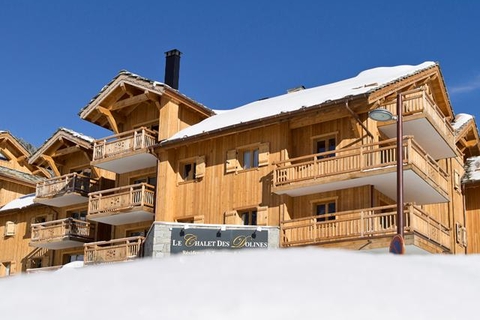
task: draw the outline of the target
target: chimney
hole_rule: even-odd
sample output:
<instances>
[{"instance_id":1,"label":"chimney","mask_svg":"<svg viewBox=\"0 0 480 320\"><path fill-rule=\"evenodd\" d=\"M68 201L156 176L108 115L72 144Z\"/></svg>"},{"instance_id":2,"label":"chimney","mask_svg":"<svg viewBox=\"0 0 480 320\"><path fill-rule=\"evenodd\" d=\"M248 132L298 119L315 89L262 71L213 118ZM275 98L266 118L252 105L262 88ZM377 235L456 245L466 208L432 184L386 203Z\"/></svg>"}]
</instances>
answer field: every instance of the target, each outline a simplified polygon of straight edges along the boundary
<instances>
[{"instance_id":1,"label":"chimney","mask_svg":"<svg viewBox=\"0 0 480 320\"><path fill-rule=\"evenodd\" d=\"M175 89L178 89L179 80L180 60L181 51L174 49L169 51L165 52L166 58L164 83Z\"/></svg>"}]
</instances>

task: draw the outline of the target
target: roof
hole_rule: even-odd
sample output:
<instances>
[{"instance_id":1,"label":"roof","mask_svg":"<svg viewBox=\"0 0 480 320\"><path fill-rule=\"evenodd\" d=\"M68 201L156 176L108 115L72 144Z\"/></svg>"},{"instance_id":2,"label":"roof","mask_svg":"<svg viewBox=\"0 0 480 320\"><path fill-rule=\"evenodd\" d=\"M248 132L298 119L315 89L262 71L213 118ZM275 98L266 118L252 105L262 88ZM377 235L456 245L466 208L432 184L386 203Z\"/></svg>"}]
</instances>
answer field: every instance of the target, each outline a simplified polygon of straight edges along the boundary
<instances>
[{"instance_id":1,"label":"roof","mask_svg":"<svg viewBox=\"0 0 480 320\"><path fill-rule=\"evenodd\" d=\"M476 156L478 157L472 157L467 159L465 166L465 174L463 178L463 182L473 182L480 181L480 156Z\"/></svg>"},{"instance_id":2,"label":"roof","mask_svg":"<svg viewBox=\"0 0 480 320\"><path fill-rule=\"evenodd\" d=\"M155 89L158 87L166 88L171 91L181 96L204 109L213 114L215 112L209 108L187 96L179 92L178 90L171 87L164 83L149 79L128 71L126 70L121 70L113 79L100 90L100 92L93 97L86 106L82 108L78 114L82 119L86 117L91 111L91 109L96 106L92 103L96 100L110 88L113 83L118 79L123 76L132 79L139 80L152 88L149 89Z\"/></svg>"},{"instance_id":3,"label":"roof","mask_svg":"<svg viewBox=\"0 0 480 320\"><path fill-rule=\"evenodd\" d=\"M8 203L7 204L0 208L0 212L9 210L18 209L24 208L29 206L34 205L33 199L35 198L35 193L33 193L18 198Z\"/></svg>"},{"instance_id":4,"label":"roof","mask_svg":"<svg viewBox=\"0 0 480 320\"><path fill-rule=\"evenodd\" d=\"M452 123L452 126L455 131L455 132L459 132L467 123L475 118L471 115L463 113L459 113L461 114L456 115L455 119Z\"/></svg>"},{"instance_id":5,"label":"roof","mask_svg":"<svg viewBox=\"0 0 480 320\"><path fill-rule=\"evenodd\" d=\"M73 130L61 127L49 138L47 139L41 147L37 149L35 153L31 155L30 160L29 158L29 163L33 164L41 154L44 154L49 147L58 139L63 138L69 138L73 142L83 142L82 145L87 148L92 148L92 145L95 139L89 136L77 132Z\"/></svg>"},{"instance_id":6,"label":"roof","mask_svg":"<svg viewBox=\"0 0 480 320\"><path fill-rule=\"evenodd\" d=\"M425 70L435 67L437 64L433 62L425 62L416 66L405 65L390 67L381 67L367 70L360 73L355 77L333 83L289 93L263 100L253 102L208 118L197 124L180 131L163 142L179 140L197 135L246 123L251 121L258 120L328 103L336 100L363 95L367 95L384 87Z\"/></svg>"},{"instance_id":7,"label":"roof","mask_svg":"<svg viewBox=\"0 0 480 320\"><path fill-rule=\"evenodd\" d=\"M0 176L3 176L12 179L22 181L29 184L34 184L34 185L38 182L43 180L43 178L35 175L5 167L1 166L0 167Z\"/></svg>"}]
</instances>

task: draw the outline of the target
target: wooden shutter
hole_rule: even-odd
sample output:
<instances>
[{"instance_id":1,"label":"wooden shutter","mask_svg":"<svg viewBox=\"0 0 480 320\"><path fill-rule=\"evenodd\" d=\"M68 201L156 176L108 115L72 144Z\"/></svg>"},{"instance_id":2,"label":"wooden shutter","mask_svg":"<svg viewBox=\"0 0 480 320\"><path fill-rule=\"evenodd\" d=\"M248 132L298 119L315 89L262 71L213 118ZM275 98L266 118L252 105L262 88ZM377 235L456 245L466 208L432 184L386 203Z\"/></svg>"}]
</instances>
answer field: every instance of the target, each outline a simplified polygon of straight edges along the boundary
<instances>
[{"instance_id":1,"label":"wooden shutter","mask_svg":"<svg viewBox=\"0 0 480 320\"><path fill-rule=\"evenodd\" d=\"M195 162L196 167L195 174L195 178L203 178L205 174L205 170L206 166L205 161L205 156L198 156L196 159L196 164Z\"/></svg>"},{"instance_id":2,"label":"wooden shutter","mask_svg":"<svg viewBox=\"0 0 480 320\"><path fill-rule=\"evenodd\" d=\"M14 275L16 272L16 261L11 261L10 266L10 275Z\"/></svg>"},{"instance_id":3,"label":"wooden shutter","mask_svg":"<svg viewBox=\"0 0 480 320\"><path fill-rule=\"evenodd\" d=\"M53 213L49 213L51 214L47 214L46 219L46 221L53 221L55 217Z\"/></svg>"},{"instance_id":4,"label":"wooden shutter","mask_svg":"<svg viewBox=\"0 0 480 320\"><path fill-rule=\"evenodd\" d=\"M236 172L238 165L237 155L237 151L235 150L230 150L227 152L226 167L226 173L235 172Z\"/></svg>"},{"instance_id":5,"label":"wooden shutter","mask_svg":"<svg viewBox=\"0 0 480 320\"><path fill-rule=\"evenodd\" d=\"M268 165L269 161L269 144L267 143L263 143L259 145L259 166L264 166Z\"/></svg>"},{"instance_id":6,"label":"wooden shutter","mask_svg":"<svg viewBox=\"0 0 480 320\"><path fill-rule=\"evenodd\" d=\"M257 225L261 226L265 226L268 225L268 208L267 206L263 206L261 207L257 207Z\"/></svg>"},{"instance_id":7,"label":"wooden shutter","mask_svg":"<svg viewBox=\"0 0 480 320\"><path fill-rule=\"evenodd\" d=\"M4 235L7 236L14 236L15 234L15 223L11 221L7 221L5 225L5 230Z\"/></svg>"},{"instance_id":8,"label":"wooden shutter","mask_svg":"<svg viewBox=\"0 0 480 320\"><path fill-rule=\"evenodd\" d=\"M198 216L194 216L193 223L196 224L203 224L204 222L204 215L196 215Z\"/></svg>"},{"instance_id":9,"label":"wooden shutter","mask_svg":"<svg viewBox=\"0 0 480 320\"><path fill-rule=\"evenodd\" d=\"M237 211L228 211L224 213L224 218L225 224L242 224L242 220Z\"/></svg>"}]
</instances>

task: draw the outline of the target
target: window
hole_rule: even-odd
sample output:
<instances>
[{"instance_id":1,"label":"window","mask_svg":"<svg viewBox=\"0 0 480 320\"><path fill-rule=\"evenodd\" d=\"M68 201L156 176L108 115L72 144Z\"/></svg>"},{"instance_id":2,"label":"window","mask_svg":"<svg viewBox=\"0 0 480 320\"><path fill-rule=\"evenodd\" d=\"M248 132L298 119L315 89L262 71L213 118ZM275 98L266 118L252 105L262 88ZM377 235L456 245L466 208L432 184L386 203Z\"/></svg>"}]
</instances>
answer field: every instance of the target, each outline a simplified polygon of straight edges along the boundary
<instances>
[{"instance_id":1,"label":"window","mask_svg":"<svg viewBox=\"0 0 480 320\"><path fill-rule=\"evenodd\" d=\"M126 232L126 237L133 237L140 236L145 237L147 232L143 229L137 229L135 230L130 230Z\"/></svg>"},{"instance_id":2,"label":"window","mask_svg":"<svg viewBox=\"0 0 480 320\"><path fill-rule=\"evenodd\" d=\"M247 170L245 169L256 168L259 166L259 150L257 147L256 149L252 149L246 150L241 151L241 155L240 158L241 162L240 164L242 169Z\"/></svg>"},{"instance_id":3,"label":"window","mask_svg":"<svg viewBox=\"0 0 480 320\"><path fill-rule=\"evenodd\" d=\"M45 216L38 216L33 218L33 223L43 223L47 221L47 217Z\"/></svg>"},{"instance_id":4,"label":"window","mask_svg":"<svg viewBox=\"0 0 480 320\"><path fill-rule=\"evenodd\" d=\"M256 168L268 165L269 157L269 143L259 143L252 145L238 148L238 149L229 150L227 153L226 166L226 173L232 172L236 172L238 170L247 170L252 168Z\"/></svg>"},{"instance_id":5,"label":"window","mask_svg":"<svg viewBox=\"0 0 480 320\"><path fill-rule=\"evenodd\" d=\"M250 211L243 211L239 212L239 214L242 220L244 226L245 225L257 225L257 210L252 210Z\"/></svg>"},{"instance_id":6,"label":"window","mask_svg":"<svg viewBox=\"0 0 480 320\"><path fill-rule=\"evenodd\" d=\"M156 183L157 181L156 176L152 176L150 177L143 177L134 179L132 182L134 184L146 183L155 187L156 187Z\"/></svg>"},{"instance_id":7,"label":"window","mask_svg":"<svg viewBox=\"0 0 480 320\"><path fill-rule=\"evenodd\" d=\"M179 162L179 166L178 170L179 176L179 182L193 181L199 179L203 177L205 173L205 156L198 156L198 157L186 159Z\"/></svg>"},{"instance_id":8,"label":"window","mask_svg":"<svg viewBox=\"0 0 480 320\"><path fill-rule=\"evenodd\" d=\"M268 216L268 206L258 206L256 207L252 207L251 209L247 209L228 211L224 213L224 224L247 225L251 225L264 226L268 225L269 221Z\"/></svg>"},{"instance_id":9,"label":"window","mask_svg":"<svg viewBox=\"0 0 480 320\"><path fill-rule=\"evenodd\" d=\"M69 216L73 218L74 219L79 220L86 221L87 211L88 210L79 210L77 211L73 211L69 213Z\"/></svg>"},{"instance_id":10,"label":"window","mask_svg":"<svg viewBox=\"0 0 480 320\"><path fill-rule=\"evenodd\" d=\"M10 276L11 274L11 263L5 262L3 264L2 262L4 270L3 275L6 276Z\"/></svg>"},{"instance_id":11,"label":"window","mask_svg":"<svg viewBox=\"0 0 480 320\"><path fill-rule=\"evenodd\" d=\"M194 179L196 175L196 165L194 162L190 162L188 163L182 163L180 166L180 175L182 180L185 181L189 181Z\"/></svg>"},{"instance_id":12,"label":"window","mask_svg":"<svg viewBox=\"0 0 480 320\"><path fill-rule=\"evenodd\" d=\"M84 254L82 253L78 253L76 254L65 254L63 257L63 264L65 264L76 261L84 261Z\"/></svg>"},{"instance_id":13,"label":"window","mask_svg":"<svg viewBox=\"0 0 480 320\"><path fill-rule=\"evenodd\" d=\"M328 202L314 203L315 216L316 215L317 216L316 221L319 222L327 221L336 219L336 217L331 215L332 214L336 213L336 202L334 201L330 201Z\"/></svg>"},{"instance_id":14,"label":"window","mask_svg":"<svg viewBox=\"0 0 480 320\"><path fill-rule=\"evenodd\" d=\"M40 257L38 258L32 258L30 261L30 267L31 269L42 268L43 260L44 259Z\"/></svg>"},{"instance_id":15,"label":"window","mask_svg":"<svg viewBox=\"0 0 480 320\"><path fill-rule=\"evenodd\" d=\"M335 137L329 136L330 137L326 137L315 139L314 142L314 152L317 153L324 153L330 151L334 151L336 148L336 141ZM325 155L321 156L317 156L317 159L321 159L325 158L334 157L336 153L332 153Z\"/></svg>"}]
</instances>

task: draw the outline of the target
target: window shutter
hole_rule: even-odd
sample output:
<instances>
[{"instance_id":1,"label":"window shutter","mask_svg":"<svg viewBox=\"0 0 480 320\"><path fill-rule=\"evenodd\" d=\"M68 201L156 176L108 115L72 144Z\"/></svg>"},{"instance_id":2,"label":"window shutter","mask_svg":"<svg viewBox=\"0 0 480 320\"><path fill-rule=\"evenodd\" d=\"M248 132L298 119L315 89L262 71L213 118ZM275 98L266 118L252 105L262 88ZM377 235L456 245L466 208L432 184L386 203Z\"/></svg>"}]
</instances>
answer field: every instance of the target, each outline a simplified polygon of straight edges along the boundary
<instances>
[{"instance_id":1,"label":"window shutter","mask_svg":"<svg viewBox=\"0 0 480 320\"><path fill-rule=\"evenodd\" d=\"M7 221L5 225L5 230L4 235L7 236L14 236L15 234L15 223L11 221Z\"/></svg>"},{"instance_id":2,"label":"window shutter","mask_svg":"<svg viewBox=\"0 0 480 320\"><path fill-rule=\"evenodd\" d=\"M196 215L198 216L194 216L194 224L203 224L204 222L204 215Z\"/></svg>"},{"instance_id":3,"label":"window shutter","mask_svg":"<svg viewBox=\"0 0 480 320\"><path fill-rule=\"evenodd\" d=\"M12 275L16 273L16 261L11 261L10 266L10 275Z\"/></svg>"},{"instance_id":4,"label":"window shutter","mask_svg":"<svg viewBox=\"0 0 480 320\"><path fill-rule=\"evenodd\" d=\"M228 152L227 150L226 169L226 173L234 172L237 170L238 164L237 155L237 151L235 150L229 150Z\"/></svg>"},{"instance_id":5,"label":"window shutter","mask_svg":"<svg viewBox=\"0 0 480 320\"><path fill-rule=\"evenodd\" d=\"M269 144L267 143L261 143L259 147L259 166L264 166L268 165L269 161Z\"/></svg>"},{"instance_id":6,"label":"window shutter","mask_svg":"<svg viewBox=\"0 0 480 320\"><path fill-rule=\"evenodd\" d=\"M195 179L196 178L203 178L205 174L205 166L206 168L205 160L205 156L198 156L196 159Z\"/></svg>"},{"instance_id":7,"label":"window shutter","mask_svg":"<svg viewBox=\"0 0 480 320\"><path fill-rule=\"evenodd\" d=\"M224 213L224 218L225 224L242 224L242 220L237 211L228 211Z\"/></svg>"},{"instance_id":8,"label":"window shutter","mask_svg":"<svg viewBox=\"0 0 480 320\"><path fill-rule=\"evenodd\" d=\"M462 234L461 230L461 226L458 222L456 223L455 224L456 240L457 243L461 243Z\"/></svg>"},{"instance_id":9,"label":"window shutter","mask_svg":"<svg viewBox=\"0 0 480 320\"><path fill-rule=\"evenodd\" d=\"M46 221L53 221L54 219L54 215L52 212L51 214L47 214L46 219Z\"/></svg>"},{"instance_id":10,"label":"window shutter","mask_svg":"<svg viewBox=\"0 0 480 320\"><path fill-rule=\"evenodd\" d=\"M268 206L263 206L261 207L257 207L257 225L261 226L265 226L268 225Z\"/></svg>"}]
</instances>

